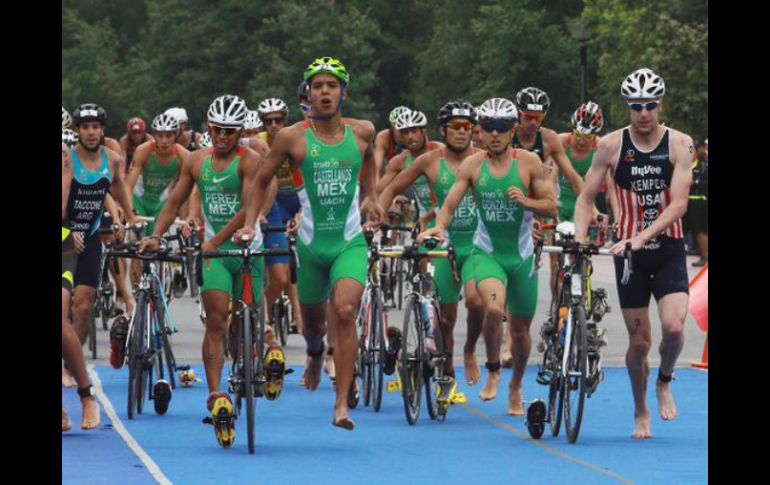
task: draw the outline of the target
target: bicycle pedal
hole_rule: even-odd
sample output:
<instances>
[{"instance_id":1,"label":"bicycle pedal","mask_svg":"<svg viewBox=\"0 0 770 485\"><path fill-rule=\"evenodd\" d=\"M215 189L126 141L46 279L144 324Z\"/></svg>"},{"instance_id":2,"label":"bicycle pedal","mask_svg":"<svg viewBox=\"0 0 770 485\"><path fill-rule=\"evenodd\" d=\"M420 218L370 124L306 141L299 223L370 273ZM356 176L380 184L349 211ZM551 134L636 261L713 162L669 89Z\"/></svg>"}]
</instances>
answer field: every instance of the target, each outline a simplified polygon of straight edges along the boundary
<instances>
[{"instance_id":1,"label":"bicycle pedal","mask_svg":"<svg viewBox=\"0 0 770 485\"><path fill-rule=\"evenodd\" d=\"M451 398L451 403L454 404L462 404L467 403L467 397L465 393L459 392L461 393L454 393Z\"/></svg>"}]
</instances>

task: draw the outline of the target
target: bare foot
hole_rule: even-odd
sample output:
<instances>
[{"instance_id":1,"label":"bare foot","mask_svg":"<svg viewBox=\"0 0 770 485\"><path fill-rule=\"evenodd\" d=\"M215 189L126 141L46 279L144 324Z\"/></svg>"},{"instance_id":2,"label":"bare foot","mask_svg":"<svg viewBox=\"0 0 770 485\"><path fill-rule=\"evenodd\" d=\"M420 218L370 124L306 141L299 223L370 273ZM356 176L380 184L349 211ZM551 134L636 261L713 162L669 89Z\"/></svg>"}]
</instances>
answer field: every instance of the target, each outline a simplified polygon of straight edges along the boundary
<instances>
[{"instance_id":1,"label":"bare foot","mask_svg":"<svg viewBox=\"0 0 770 485\"><path fill-rule=\"evenodd\" d=\"M323 360L321 357L315 358L308 356L306 360L305 371L302 380L303 380L303 384L308 390L313 391L317 389L321 381L321 371Z\"/></svg>"},{"instance_id":2,"label":"bare foot","mask_svg":"<svg viewBox=\"0 0 770 485\"><path fill-rule=\"evenodd\" d=\"M336 376L335 368L334 363L333 356L325 353L324 362L324 369L326 373L330 378L331 380L335 380Z\"/></svg>"},{"instance_id":3,"label":"bare foot","mask_svg":"<svg viewBox=\"0 0 770 485\"><path fill-rule=\"evenodd\" d=\"M495 399L497 395L499 386L501 379L501 374L500 370L495 372L488 372L488 379L486 384L480 395L482 401L489 401Z\"/></svg>"},{"instance_id":4,"label":"bare foot","mask_svg":"<svg viewBox=\"0 0 770 485\"><path fill-rule=\"evenodd\" d=\"M94 396L82 399L81 400L83 407L83 421L81 427L84 430L91 430L97 428L100 423L100 407Z\"/></svg>"},{"instance_id":5,"label":"bare foot","mask_svg":"<svg viewBox=\"0 0 770 485\"><path fill-rule=\"evenodd\" d=\"M65 432L71 430L72 426L67 413L63 406L62 409L62 432Z\"/></svg>"},{"instance_id":6,"label":"bare foot","mask_svg":"<svg viewBox=\"0 0 770 485\"><path fill-rule=\"evenodd\" d=\"M471 386L475 385L480 381L481 373L480 368L478 364L474 353L464 353L465 373L466 378L466 382Z\"/></svg>"},{"instance_id":7,"label":"bare foot","mask_svg":"<svg viewBox=\"0 0 770 485\"><path fill-rule=\"evenodd\" d=\"M525 414L523 406L523 386L515 387L512 384L509 388L509 398L508 415L515 416L524 416Z\"/></svg>"},{"instance_id":8,"label":"bare foot","mask_svg":"<svg viewBox=\"0 0 770 485\"><path fill-rule=\"evenodd\" d=\"M337 427L339 427L348 430L353 430L356 424L349 418L348 414L348 410L346 406L339 405L335 405L334 415L332 424Z\"/></svg>"},{"instance_id":9,"label":"bare foot","mask_svg":"<svg viewBox=\"0 0 770 485\"><path fill-rule=\"evenodd\" d=\"M646 411L642 414L635 416L635 425L634 430L632 436L633 439L648 439L652 438L651 429L650 427L651 423L651 417L649 411Z\"/></svg>"},{"instance_id":10,"label":"bare foot","mask_svg":"<svg viewBox=\"0 0 770 485\"><path fill-rule=\"evenodd\" d=\"M656 391L658 402L658 407L661 418L666 421L674 420L677 416L677 409L671 390L671 382L664 383L657 379L656 386Z\"/></svg>"},{"instance_id":11,"label":"bare foot","mask_svg":"<svg viewBox=\"0 0 770 485\"><path fill-rule=\"evenodd\" d=\"M62 385L66 388L70 389L76 387L76 382L73 376L68 369L62 368Z\"/></svg>"}]
</instances>

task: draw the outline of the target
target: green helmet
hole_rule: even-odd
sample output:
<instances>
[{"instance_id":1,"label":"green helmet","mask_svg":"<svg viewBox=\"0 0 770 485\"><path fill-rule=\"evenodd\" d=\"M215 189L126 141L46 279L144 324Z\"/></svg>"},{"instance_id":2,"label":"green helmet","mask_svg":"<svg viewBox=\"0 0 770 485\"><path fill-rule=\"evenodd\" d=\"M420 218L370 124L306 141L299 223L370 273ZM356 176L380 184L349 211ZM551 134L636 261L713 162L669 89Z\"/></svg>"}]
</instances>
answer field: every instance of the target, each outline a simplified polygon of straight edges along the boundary
<instances>
[{"instance_id":1,"label":"green helmet","mask_svg":"<svg viewBox=\"0 0 770 485\"><path fill-rule=\"evenodd\" d=\"M395 123L398 118L402 113L410 111L410 108L409 108L405 106L398 106L392 110L389 115L389 121L391 124L395 124Z\"/></svg>"},{"instance_id":2,"label":"green helmet","mask_svg":"<svg viewBox=\"0 0 770 485\"><path fill-rule=\"evenodd\" d=\"M304 74L304 80L308 81L315 76L322 73L327 73L334 76L347 85L349 82L349 75L344 65L337 59L328 56L326 57L318 58L308 66Z\"/></svg>"}]
</instances>

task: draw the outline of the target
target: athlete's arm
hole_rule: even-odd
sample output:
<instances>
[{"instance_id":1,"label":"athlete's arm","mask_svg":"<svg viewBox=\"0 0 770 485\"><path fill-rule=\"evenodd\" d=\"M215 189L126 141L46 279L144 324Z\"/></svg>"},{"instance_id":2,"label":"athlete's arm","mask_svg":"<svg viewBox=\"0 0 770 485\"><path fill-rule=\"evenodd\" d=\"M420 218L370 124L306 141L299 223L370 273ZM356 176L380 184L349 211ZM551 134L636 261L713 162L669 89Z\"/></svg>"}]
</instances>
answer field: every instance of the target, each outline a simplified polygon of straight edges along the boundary
<instances>
[{"instance_id":1,"label":"athlete's arm","mask_svg":"<svg viewBox=\"0 0 770 485\"><path fill-rule=\"evenodd\" d=\"M126 180L126 184L129 194L133 194L137 182L149 160L149 149L151 145L150 143L143 143L135 150L132 164ZM181 164L180 162L180 174L181 172Z\"/></svg>"},{"instance_id":2,"label":"athlete's arm","mask_svg":"<svg viewBox=\"0 0 770 485\"><path fill-rule=\"evenodd\" d=\"M259 153L263 158L266 157L270 150L269 146L264 140L260 139L258 135L256 135L249 138L249 147Z\"/></svg>"},{"instance_id":3,"label":"athlete's arm","mask_svg":"<svg viewBox=\"0 0 770 485\"><path fill-rule=\"evenodd\" d=\"M384 130L376 135L374 157L378 177L382 172L385 161L385 157L389 148L390 142L389 130Z\"/></svg>"},{"instance_id":4,"label":"athlete's arm","mask_svg":"<svg viewBox=\"0 0 770 485\"><path fill-rule=\"evenodd\" d=\"M407 156L409 151L405 151L391 159L386 170L386 172L376 185L377 194L380 194L393 180L404 168Z\"/></svg>"},{"instance_id":5,"label":"athlete's arm","mask_svg":"<svg viewBox=\"0 0 770 485\"><path fill-rule=\"evenodd\" d=\"M558 204L554 191L553 184L549 181L543 168L542 163L537 155L526 151L519 151L519 161L526 169L530 175L530 179L529 188L530 196L526 197L521 190L515 187L511 187L508 192L509 197L528 210L540 216L553 217L557 215L558 211Z\"/></svg>"},{"instance_id":6,"label":"athlete's arm","mask_svg":"<svg viewBox=\"0 0 770 485\"><path fill-rule=\"evenodd\" d=\"M583 187L583 181L570 162L567 156L562 142L557 134L550 130L543 130L544 143L547 143L551 149L551 156L555 162L558 168L570 182L575 194L579 194Z\"/></svg>"},{"instance_id":7,"label":"athlete's arm","mask_svg":"<svg viewBox=\"0 0 770 485\"><path fill-rule=\"evenodd\" d=\"M127 220L133 223L138 221L137 216L134 214L132 200L126 187L122 163L123 159L121 155L108 149L108 155L112 173L112 180L110 192L115 200L124 210Z\"/></svg>"},{"instance_id":8,"label":"athlete's arm","mask_svg":"<svg viewBox=\"0 0 770 485\"><path fill-rule=\"evenodd\" d=\"M401 194L410 186L414 183L421 174L427 174L426 170L433 158L429 155L433 152L428 152L415 159L413 164L405 170L402 170L382 191L379 198L380 206L384 208L389 208L395 196Z\"/></svg>"},{"instance_id":9,"label":"athlete's arm","mask_svg":"<svg viewBox=\"0 0 770 485\"><path fill-rule=\"evenodd\" d=\"M586 175L584 186L577 199L574 215L575 225L575 237L577 241L588 242L587 231L590 220L593 205L599 190L620 148L620 132L617 131L600 139L593 161Z\"/></svg>"},{"instance_id":10,"label":"athlete's arm","mask_svg":"<svg viewBox=\"0 0 770 485\"><path fill-rule=\"evenodd\" d=\"M249 188L248 195L245 200L246 210L244 229L253 228L257 222L257 218L264 205L264 197L269 185L274 178L277 171L280 166L290 155L290 146L294 142L293 131L293 127L280 130L277 134L267 157L261 165L252 184L243 186Z\"/></svg>"},{"instance_id":11,"label":"athlete's arm","mask_svg":"<svg viewBox=\"0 0 770 485\"><path fill-rule=\"evenodd\" d=\"M608 205L609 205L612 212L614 221L619 221L619 205L617 196L615 188L615 184L610 170L608 170L605 178L605 182L607 186L607 191L606 193Z\"/></svg>"},{"instance_id":12,"label":"athlete's arm","mask_svg":"<svg viewBox=\"0 0 770 485\"><path fill-rule=\"evenodd\" d=\"M70 151L66 144L62 142L62 222L63 225L66 217L69 194L73 177L73 162Z\"/></svg>"},{"instance_id":13,"label":"athlete's arm","mask_svg":"<svg viewBox=\"0 0 770 485\"><path fill-rule=\"evenodd\" d=\"M189 199L187 220L193 219L197 222L202 221L202 206L200 192L199 192L197 184L194 184Z\"/></svg>"},{"instance_id":14,"label":"athlete's arm","mask_svg":"<svg viewBox=\"0 0 770 485\"><path fill-rule=\"evenodd\" d=\"M368 203L367 213L370 221L377 223L383 222L385 213L377 201L377 176L378 176L374 154L374 144L376 132L374 126L371 122L365 121L361 123L361 135L366 145L363 157L363 163L361 171L361 177L362 187L365 193L370 199Z\"/></svg>"},{"instance_id":15,"label":"athlete's arm","mask_svg":"<svg viewBox=\"0 0 770 485\"><path fill-rule=\"evenodd\" d=\"M664 209L655 222L638 234L637 238L641 239L645 243L663 232L672 224L678 220L686 214L692 175L692 159L694 152L694 145L691 137L682 133L671 130L672 144L671 160L674 166L670 190L672 202Z\"/></svg>"},{"instance_id":16,"label":"athlete's arm","mask_svg":"<svg viewBox=\"0 0 770 485\"><path fill-rule=\"evenodd\" d=\"M278 189L277 180L274 176L268 188L267 194L267 198L265 202L262 206L262 210L260 212L260 218L266 220L271 212L275 202L277 195Z\"/></svg>"}]
</instances>

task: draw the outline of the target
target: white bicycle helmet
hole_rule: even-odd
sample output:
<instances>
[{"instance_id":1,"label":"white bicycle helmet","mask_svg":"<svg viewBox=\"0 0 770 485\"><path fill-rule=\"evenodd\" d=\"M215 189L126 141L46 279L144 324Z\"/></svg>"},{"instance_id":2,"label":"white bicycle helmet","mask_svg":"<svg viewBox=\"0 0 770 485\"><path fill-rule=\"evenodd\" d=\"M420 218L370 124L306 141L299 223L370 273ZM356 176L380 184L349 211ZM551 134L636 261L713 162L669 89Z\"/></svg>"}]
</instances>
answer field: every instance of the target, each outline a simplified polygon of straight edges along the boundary
<instances>
[{"instance_id":1,"label":"white bicycle helmet","mask_svg":"<svg viewBox=\"0 0 770 485\"><path fill-rule=\"evenodd\" d=\"M519 120L519 115L515 104L511 101L505 98L492 98L485 101L478 109L478 117L480 122L488 120L500 120L518 122Z\"/></svg>"},{"instance_id":2,"label":"white bicycle helmet","mask_svg":"<svg viewBox=\"0 0 770 485\"><path fill-rule=\"evenodd\" d=\"M79 138L78 134L70 129L62 129L62 142L66 144L67 146L71 148L77 144Z\"/></svg>"},{"instance_id":3,"label":"white bicycle helmet","mask_svg":"<svg viewBox=\"0 0 770 485\"><path fill-rule=\"evenodd\" d=\"M257 111L260 118L273 113L279 113L286 118L288 115L289 109L285 102L278 98L267 98L262 101L258 106Z\"/></svg>"},{"instance_id":4,"label":"white bicycle helmet","mask_svg":"<svg viewBox=\"0 0 770 485\"><path fill-rule=\"evenodd\" d=\"M178 120L180 124L189 122L189 119L186 111L184 108L174 107L166 110L165 113L174 117Z\"/></svg>"},{"instance_id":5,"label":"white bicycle helmet","mask_svg":"<svg viewBox=\"0 0 770 485\"><path fill-rule=\"evenodd\" d=\"M62 106L62 130L65 130L71 128L72 124L72 118L68 111Z\"/></svg>"},{"instance_id":6,"label":"white bicycle helmet","mask_svg":"<svg viewBox=\"0 0 770 485\"><path fill-rule=\"evenodd\" d=\"M405 106L398 106L392 110L389 115L389 122L394 125L395 125L396 121L398 118L402 113L410 111L410 108L409 108Z\"/></svg>"},{"instance_id":7,"label":"white bicycle helmet","mask_svg":"<svg viewBox=\"0 0 770 485\"><path fill-rule=\"evenodd\" d=\"M423 128L427 126L427 118L425 114L416 110L411 110L407 111L403 111L396 119L394 127L398 130L402 130L412 128Z\"/></svg>"},{"instance_id":8,"label":"white bicycle helmet","mask_svg":"<svg viewBox=\"0 0 770 485\"><path fill-rule=\"evenodd\" d=\"M225 95L217 98L212 102L208 110L207 117L209 122L216 125L224 127L233 127L240 128L242 127L248 110L245 101L238 96L230 95Z\"/></svg>"},{"instance_id":9,"label":"white bicycle helmet","mask_svg":"<svg viewBox=\"0 0 770 485\"><path fill-rule=\"evenodd\" d=\"M160 132L175 132L179 130L180 121L175 117L167 112L158 115L154 118L151 126L153 131Z\"/></svg>"},{"instance_id":10,"label":"white bicycle helmet","mask_svg":"<svg viewBox=\"0 0 770 485\"><path fill-rule=\"evenodd\" d=\"M200 142L199 144L200 148L208 148L212 146L211 137L210 138L210 133L208 131L203 133L201 137Z\"/></svg>"},{"instance_id":11,"label":"white bicycle helmet","mask_svg":"<svg viewBox=\"0 0 770 485\"><path fill-rule=\"evenodd\" d=\"M243 129L248 130L260 129L264 126L261 120L260 120L258 111L248 111L244 120Z\"/></svg>"},{"instance_id":12,"label":"white bicycle helmet","mask_svg":"<svg viewBox=\"0 0 770 485\"><path fill-rule=\"evenodd\" d=\"M665 94L665 84L662 78L649 68L641 68L629 75L621 84L621 93L624 98L629 99L649 100L662 98Z\"/></svg>"}]
</instances>

